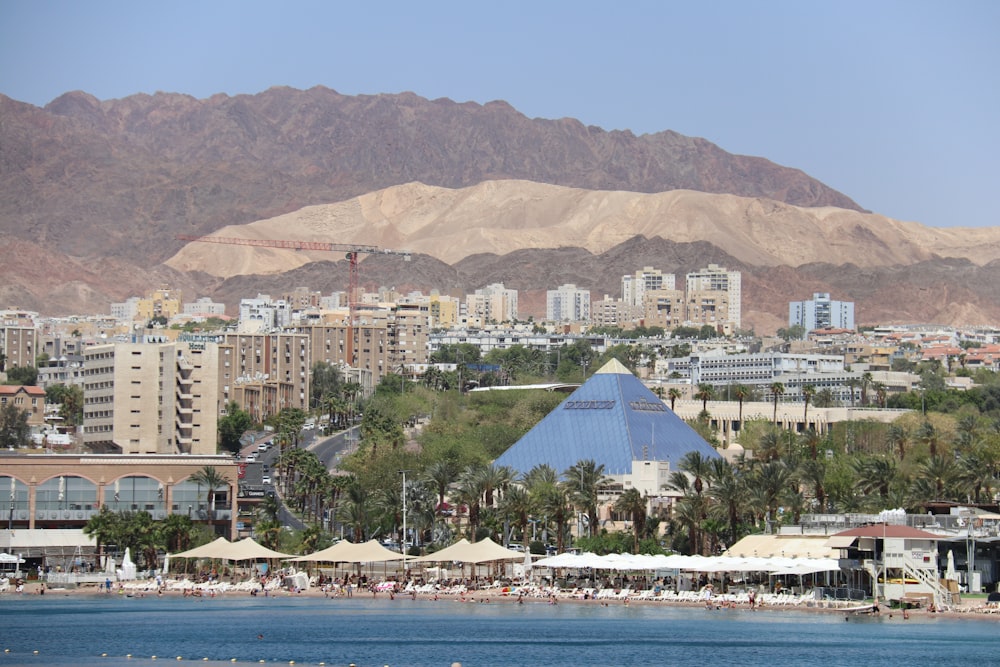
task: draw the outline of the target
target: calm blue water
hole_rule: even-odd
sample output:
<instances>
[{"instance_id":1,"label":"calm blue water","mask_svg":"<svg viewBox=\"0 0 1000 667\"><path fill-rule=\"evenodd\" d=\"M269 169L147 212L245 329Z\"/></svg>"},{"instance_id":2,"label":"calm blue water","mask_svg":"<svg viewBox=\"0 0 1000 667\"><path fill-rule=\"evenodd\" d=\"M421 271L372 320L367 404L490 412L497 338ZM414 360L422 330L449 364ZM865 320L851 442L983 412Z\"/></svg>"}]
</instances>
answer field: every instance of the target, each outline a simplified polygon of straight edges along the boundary
<instances>
[{"instance_id":1,"label":"calm blue water","mask_svg":"<svg viewBox=\"0 0 1000 667\"><path fill-rule=\"evenodd\" d=\"M602 607L598 604L477 604L450 601L345 599L228 597L215 599L62 597L56 595L0 598L0 652L0 667L19 665L152 665L181 656L186 660L249 663L355 665L359 667L449 667L454 660L466 667L537 665L552 667L587 665L762 665L788 667L799 665L993 665L1000 661L1000 626L993 620L916 617L910 619L853 617L846 623L843 615L768 611L722 610L639 605Z\"/></svg>"}]
</instances>

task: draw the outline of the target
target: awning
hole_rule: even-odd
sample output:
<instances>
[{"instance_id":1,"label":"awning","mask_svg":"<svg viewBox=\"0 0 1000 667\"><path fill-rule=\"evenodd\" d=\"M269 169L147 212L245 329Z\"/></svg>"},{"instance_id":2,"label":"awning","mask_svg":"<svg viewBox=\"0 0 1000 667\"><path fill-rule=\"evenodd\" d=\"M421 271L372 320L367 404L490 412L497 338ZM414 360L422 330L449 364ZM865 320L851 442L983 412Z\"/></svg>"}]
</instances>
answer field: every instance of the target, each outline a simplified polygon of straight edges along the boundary
<instances>
[{"instance_id":1,"label":"awning","mask_svg":"<svg viewBox=\"0 0 1000 667\"><path fill-rule=\"evenodd\" d=\"M840 549L847 548L854 544L858 540L857 536L833 535L824 544L825 547Z\"/></svg>"}]
</instances>

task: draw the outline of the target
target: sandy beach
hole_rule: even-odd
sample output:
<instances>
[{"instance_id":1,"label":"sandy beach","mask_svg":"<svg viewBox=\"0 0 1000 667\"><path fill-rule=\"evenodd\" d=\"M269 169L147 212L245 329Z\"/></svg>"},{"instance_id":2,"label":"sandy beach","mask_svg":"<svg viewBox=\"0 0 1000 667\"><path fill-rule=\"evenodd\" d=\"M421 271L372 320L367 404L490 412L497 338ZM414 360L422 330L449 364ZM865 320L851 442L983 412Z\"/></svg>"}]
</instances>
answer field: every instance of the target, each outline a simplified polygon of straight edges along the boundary
<instances>
[{"instance_id":1,"label":"sandy beach","mask_svg":"<svg viewBox=\"0 0 1000 667\"><path fill-rule=\"evenodd\" d=\"M729 596L717 595L710 600L672 600L652 599L639 595L617 599L594 599L562 592L553 594L528 586L521 595L516 587L475 589L462 592L439 592L353 589L349 595L345 590L327 590L317 587L294 591L276 587L260 592L258 582L245 581L240 584L216 584L216 588L180 579L168 579L160 589L153 580L115 583L110 593L97 584L86 584L75 587L53 587L34 581L25 583L23 593L16 593L12 585L1 597L87 596L100 597L116 596L149 598L160 597L228 598L235 597L281 598L296 597L328 599L333 603L349 597L363 597L388 603L423 602L427 603L556 605L563 604L605 606L661 606L761 613L777 611L809 614L872 615L873 605L856 601L780 603L770 603L774 596L760 600L751 608L748 604L734 601ZM965 599L948 610L930 610L925 608L895 609L880 603L878 613L880 617L905 619L926 616L949 618L1000 619L1000 607L987 605L983 598ZM251 594L250 587L259 589Z\"/></svg>"}]
</instances>

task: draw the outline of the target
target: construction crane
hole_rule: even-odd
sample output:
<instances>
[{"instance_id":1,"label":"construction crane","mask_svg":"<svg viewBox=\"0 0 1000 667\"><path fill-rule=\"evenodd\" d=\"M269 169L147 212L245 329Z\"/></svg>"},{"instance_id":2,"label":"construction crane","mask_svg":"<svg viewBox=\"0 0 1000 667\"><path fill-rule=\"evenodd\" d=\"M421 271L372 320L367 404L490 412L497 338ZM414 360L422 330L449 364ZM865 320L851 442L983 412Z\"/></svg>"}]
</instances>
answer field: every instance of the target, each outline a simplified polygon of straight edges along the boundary
<instances>
[{"instance_id":1,"label":"construction crane","mask_svg":"<svg viewBox=\"0 0 1000 667\"><path fill-rule=\"evenodd\" d=\"M346 336L345 359L351 367L355 367L354 348L354 329L356 322L356 301L359 284L359 255L402 255L405 261L411 261L410 251L399 251L383 249L373 245L349 244L287 240L253 239L229 237L177 235L176 239L186 241L273 248L282 248L298 250L314 250L346 253L345 257L349 261L348 322Z\"/></svg>"}]
</instances>

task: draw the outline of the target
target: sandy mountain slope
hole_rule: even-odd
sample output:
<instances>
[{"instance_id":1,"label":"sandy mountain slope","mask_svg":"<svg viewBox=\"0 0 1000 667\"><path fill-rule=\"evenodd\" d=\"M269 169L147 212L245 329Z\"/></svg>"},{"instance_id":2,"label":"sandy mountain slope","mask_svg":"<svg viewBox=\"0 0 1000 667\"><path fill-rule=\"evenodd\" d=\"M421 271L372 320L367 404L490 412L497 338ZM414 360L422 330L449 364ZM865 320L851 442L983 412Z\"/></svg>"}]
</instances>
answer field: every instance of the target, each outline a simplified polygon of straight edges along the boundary
<instances>
[{"instance_id":1,"label":"sandy mountain slope","mask_svg":"<svg viewBox=\"0 0 1000 667\"><path fill-rule=\"evenodd\" d=\"M614 191L593 191L522 181L490 181L457 190L414 183L392 187L338 203L308 207L270 219L221 229L216 236L371 244L384 248L422 253L452 264L472 255L487 253L501 255L527 248L583 247L596 255L638 235L684 242L706 241L750 266L797 266L818 262L869 267L907 265L939 257L965 258L978 265L1000 258L1000 228L938 229L877 215L831 207L805 208L765 199L681 190L655 194ZM165 263L178 271L200 271L223 278L239 275L280 273L312 262L331 259L330 253L190 243Z\"/></svg>"}]
</instances>

